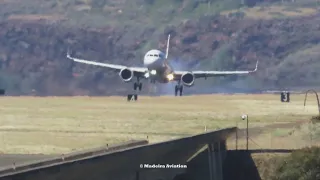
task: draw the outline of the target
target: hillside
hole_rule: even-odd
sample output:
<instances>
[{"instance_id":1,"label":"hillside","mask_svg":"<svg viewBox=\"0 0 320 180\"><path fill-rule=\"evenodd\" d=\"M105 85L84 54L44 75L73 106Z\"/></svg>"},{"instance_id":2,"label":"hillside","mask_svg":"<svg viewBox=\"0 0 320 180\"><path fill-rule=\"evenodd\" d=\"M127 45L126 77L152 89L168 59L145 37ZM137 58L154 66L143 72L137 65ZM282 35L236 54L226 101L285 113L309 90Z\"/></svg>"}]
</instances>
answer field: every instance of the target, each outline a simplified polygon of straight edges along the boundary
<instances>
[{"instance_id":1,"label":"hillside","mask_svg":"<svg viewBox=\"0 0 320 180\"><path fill-rule=\"evenodd\" d=\"M131 84L123 84L116 73L100 68L71 63L65 57L68 48L72 49L74 56L106 62L133 65L141 65L141 60L145 52L151 48L160 48L164 50L167 33L172 34L172 42L170 52L171 62L180 69L198 68L207 69L252 69L257 59L260 61L259 72L251 77L230 77L223 79L208 80L206 85L201 80L195 81L197 85L185 92L197 92L200 86L203 92L247 90L294 87L318 86L320 62L316 61L319 57L320 19L316 9L307 6L311 4L299 5L269 5L257 10L257 6L253 8L242 8L235 11L231 9L240 7L233 0L223 1L232 5L221 7L212 5L220 1L197 3L188 10L187 4L195 1L184 0L171 2L163 1L145 1L141 0L131 1L107 1L103 4L93 6L93 1L51 1L41 2L43 8L36 9L35 3L41 3L36 1L25 0L19 5L9 1L1 1L0 12L2 12L0 35L0 59L1 63L0 80L0 87L6 88L9 94L65 95L78 94L103 95L120 94L132 89ZM119 16L113 13L108 8L112 3L115 11L126 15ZM162 92L172 93L173 89L168 86L164 86ZM268 14L253 18L256 11ZM207 14L200 10L205 6ZM296 10L295 13L284 13L289 11ZM133 11L127 11L131 5ZM218 85L220 88L211 88Z\"/></svg>"}]
</instances>

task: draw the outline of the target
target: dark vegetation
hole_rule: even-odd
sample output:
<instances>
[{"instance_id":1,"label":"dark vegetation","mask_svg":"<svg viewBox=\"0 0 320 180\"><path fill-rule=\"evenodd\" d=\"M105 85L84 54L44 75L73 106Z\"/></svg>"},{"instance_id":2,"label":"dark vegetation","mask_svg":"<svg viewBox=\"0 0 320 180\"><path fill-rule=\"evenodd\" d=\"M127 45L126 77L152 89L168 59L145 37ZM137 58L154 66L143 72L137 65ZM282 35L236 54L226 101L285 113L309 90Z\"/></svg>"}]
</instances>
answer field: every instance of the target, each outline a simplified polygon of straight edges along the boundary
<instances>
[{"instance_id":1,"label":"dark vegetation","mask_svg":"<svg viewBox=\"0 0 320 180\"><path fill-rule=\"evenodd\" d=\"M319 116L314 116L311 118L311 122L314 123L320 123L320 116L318 115Z\"/></svg>"},{"instance_id":2,"label":"dark vegetation","mask_svg":"<svg viewBox=\"0 0 320 180\"><path fill-rule=\"evenodd\" d=\"M282 4L278 1L244 1L226 0L222 1L168 0L61 0L41 1L37 0L11 1L0 1L1 22L0 37L0 88L7 88L7 94L66 95L79 94L100 95L123 94L127 87L132 88L131 85L122 83L117 74L102 68L74 64L65 58L66 52L69 47L73 50L73 55L83 58L106 62L128 65L142 65L142 57L147 50L153 48L165 49L166 37L169 32L172 36L170 55L171 61L178 61L188 65L184 69L189 69L201 68L207 70L253 69L256 61L260 61L259 73L250 77L233 77L209 80L207 85L198 82L198 86L209 87L216 85L227 88L231 91L236 88L247 90L257 90L261 89L312 86L318 86L320 73L319 53L320 27L320 18L315 15L294 18L286 17L264 20L251 18L240 12L230 13L229 16L219 15L221 11L241 8L243 1L248 7L262 2L265 6ZM291 10L301 6L312 6L317 2L309 0L304 3L285 3Z\"/></svg>"},{"instance_id":3,"label":"dark vegetation","mask_svg":"<svg viewBox=\"0 0 320 180\"><path fill-rule=\"evenodd\" d=\"M284 158L282 162L280 163L276 169L273 179L276 180L314 180L320 179L320 148L318 147L311 147L309 148L305 148L294 152L289 156Z\"/></svg>"},{"instance_id":4,"label":"dark vegetation","mask_svg":"<svg viewBox=\"0 0 320 180\"><path fill-rule=\"evenodd\" d=\"M256 154L250 154L249 152L241 151L228 151L227 158L224 165L224 179L238 179L240 180L245 179L256 180L260 179L269 180L316 180L320 179L320 148L315 146L297 150L289 154L268 153Z\"/></svg>"}]
</instances>

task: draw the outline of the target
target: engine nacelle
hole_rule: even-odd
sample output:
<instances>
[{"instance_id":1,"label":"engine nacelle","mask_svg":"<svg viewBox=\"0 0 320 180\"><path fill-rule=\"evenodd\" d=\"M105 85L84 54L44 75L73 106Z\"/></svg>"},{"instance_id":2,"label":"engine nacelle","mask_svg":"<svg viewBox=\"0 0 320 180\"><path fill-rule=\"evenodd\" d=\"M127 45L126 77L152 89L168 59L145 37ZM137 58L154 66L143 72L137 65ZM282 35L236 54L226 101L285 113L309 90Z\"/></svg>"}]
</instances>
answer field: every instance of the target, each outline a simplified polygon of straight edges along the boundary
<instances>
[{"instance_id":1,"label":"engine nacelle","mask_svg":"<svg viewBox=\"0 0 320 180\"><path fill-rule=\"evenodd\" d=\"M131 80L133 77L133 71L132 71L129 69L125 68L120 71L119 75L123 81L127 82L131 81Z\"/></svg>"},{"instance_id":2,"label":"engine nacelle","mask_svg":"<svg viewBox=\"0 0 320 180\"><path fill-rule=\"evenodd\" d=\"M189 87L194 85L195 77L193 73L189 72L187 73L186 73L181 76L181 80L184 85Z\"/></svg>"}]
</instances>

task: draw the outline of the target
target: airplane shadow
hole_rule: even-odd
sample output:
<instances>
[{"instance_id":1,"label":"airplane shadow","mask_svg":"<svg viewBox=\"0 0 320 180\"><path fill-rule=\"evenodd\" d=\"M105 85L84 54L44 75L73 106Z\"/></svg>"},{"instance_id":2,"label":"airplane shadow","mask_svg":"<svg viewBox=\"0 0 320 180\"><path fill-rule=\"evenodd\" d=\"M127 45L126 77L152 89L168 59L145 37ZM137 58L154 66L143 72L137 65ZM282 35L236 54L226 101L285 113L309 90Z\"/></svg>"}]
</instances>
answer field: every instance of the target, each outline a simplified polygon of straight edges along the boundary
<instances>
[{"instance_id":1,"label":"airplane shadow","mask_svg":"<svg viewBox=\"0 0 320 180\"><path fill-rule=\"evenodd\" d=\"M261 178L255 163L251 155L251 152L244 151L228 150L227 155L223 165L223 179L226 180L236 180L234 179L241 180L249 180L247 179L254 180L261 180Z\"/></svg>"},{"instance_id":2,"label":"airplane shadow","mask_svg":"<svg viewBox=\"0 0 320 180\"><path fill-rule=\"evenodd\" d=\"M222 166L223 168L222 173L223 180L261 180L259 173L254 161L251 156L251 152L243 151L227 150L227 154ZM195 180L196 179L209 180L210 178L209 173L208 152L209 151L205 150L200 153L187 164L188 167L187 172L189 179Z\"/></svg>"}]
</instances>

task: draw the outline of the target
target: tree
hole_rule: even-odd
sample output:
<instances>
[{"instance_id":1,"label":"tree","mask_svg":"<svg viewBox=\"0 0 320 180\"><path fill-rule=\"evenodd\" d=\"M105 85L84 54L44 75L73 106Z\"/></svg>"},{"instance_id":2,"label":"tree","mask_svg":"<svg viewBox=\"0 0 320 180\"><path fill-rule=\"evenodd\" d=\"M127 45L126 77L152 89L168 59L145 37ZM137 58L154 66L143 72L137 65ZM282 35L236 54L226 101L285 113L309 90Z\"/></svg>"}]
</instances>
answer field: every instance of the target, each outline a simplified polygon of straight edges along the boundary
<instances>
[{"instance_id":1,"label":"tree","mask_svg":"<svg viewBox=\"0 0 320 180\"><path fill-rule=\"evenodd\" d=\"M274 180L313 180L320 179L320 148L318 147L313 147L309 148L309 147L294 152L288 157L284 159L284 161L277 167L275 175Z\"/></svg>"}]
</instances>

